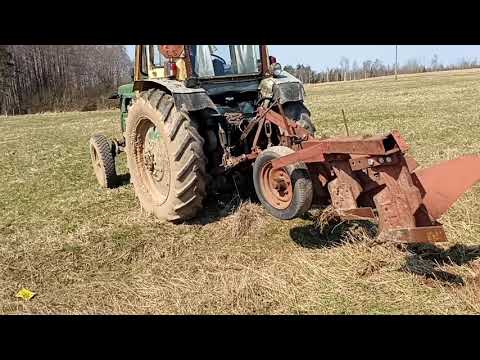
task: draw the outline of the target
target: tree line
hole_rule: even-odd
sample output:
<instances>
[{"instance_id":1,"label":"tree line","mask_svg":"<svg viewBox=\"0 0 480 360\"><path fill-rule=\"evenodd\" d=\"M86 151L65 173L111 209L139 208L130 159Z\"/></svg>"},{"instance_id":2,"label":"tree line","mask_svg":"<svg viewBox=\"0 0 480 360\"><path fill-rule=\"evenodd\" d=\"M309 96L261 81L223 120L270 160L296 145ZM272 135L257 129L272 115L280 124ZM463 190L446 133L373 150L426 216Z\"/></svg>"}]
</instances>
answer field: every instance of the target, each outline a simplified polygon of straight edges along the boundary
<instances>
[{"instance_id":1,"label":"tree line","mask_svg":"<svg viewBox=\"0 0 480 360\"><path fill-rule=\"evenodd\" d=\"M395 65L385 64L380 59L371 60L367 60L360 63L356 61L350 62L348 58L342 56L339 65L322 71L317 72L308 65L299 64L294 67L290 65L285 66L284 70L290 73L305 83L317 83L354 80L364 79L395 74ZM480 65L476 59L470 60L463 58L456 64L444 65L439 62L438 55L434 55L429 65L421 64L417 59L410 59L404 64L397 67L397 74L404 74L461 69L478 68Z\"/></svg>"},{"instance_id":2,"label":"tree line","mask_svg":"<svg viewBox=\"0 0 480 360\"><path fill-rule=\"evenodd\" d=\"M48 111L87 110L116 106L115 102L107 101L108 96L121 85L131 81L132 62L124 45L20 45L12 46L0 45L0 114L10 115ZM316 72L308 65L299 64L295 67L288 65L283 68L305 83L316 83L365 79L369 78L395 74L395 65L385 64L378 59L351 63L348 58L342 57L338 66ZM435 54L428 66L422 64L414 58L399 66L396 72L400 74L473 68L480 67L477 59L471 60L462 59L457 64L443 65L439 61Z\"/></svg>"},{"instance_id":3,"label":"tree line","mask_svg":"<svg viewBox=\"0 0 480 360\"><path fill-rule=\"evenodd\" d=\"M107 106L110 102L105 99L120 85L130 81L132 63L123 45L20 45L10 46L0 45L0 114L11 115L46 111L89 110Z\"/></svg>"}]
</instances>

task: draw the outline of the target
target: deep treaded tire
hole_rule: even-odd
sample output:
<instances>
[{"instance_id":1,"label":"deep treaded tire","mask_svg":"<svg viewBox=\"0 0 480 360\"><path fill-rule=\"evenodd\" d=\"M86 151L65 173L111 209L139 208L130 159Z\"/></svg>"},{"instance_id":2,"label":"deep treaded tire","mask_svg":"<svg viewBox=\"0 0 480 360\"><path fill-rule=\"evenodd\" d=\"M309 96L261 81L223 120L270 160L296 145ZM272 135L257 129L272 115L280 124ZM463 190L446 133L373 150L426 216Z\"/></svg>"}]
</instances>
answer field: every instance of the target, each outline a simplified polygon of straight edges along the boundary
<instances>
[{"instance_id":1,"label":"deep treaded tire","mask_svg":"<svg viewBox=\"0 0 480 360\"><path fill-rule=\"evenodd\" d=\"M91 158L95 174L100 185L105 188L115 188L117 176L115 166L115 159L112 153L111 146L108 140L104 135L96 134L90 138L90 143L89 141Z\"/></svg>"},{"instance_id":2,"label":"deep treaded tire","mask_svg":"<svg viewBox=\"0 0 480 360\"><path fill-rule=\"evenodd\" d=\"M141 93L129 110L126 128L126 146L127 162L135 192L143 209L161 219L166 219L170 221L181 221L194 217L202 207L202 202L206 194L206 164L207 160L203 152L204 141L197 129L196 125L187 114L176 109L172 97L159 89L151 89Z\"/></svg>"},{"instance_id":3,"label":"deep treaded tire","mask_svg":"<svg viewBox=\"0 0 480 360\"><path fill-rule=\"evenodd\" d=\"M271 170L271 161L294 152L292 149L281 146L273 146L262 152L257 158L253 167L253 180L256 193L260 201L269 213L275 217L284 220L292 219L300 216L310 209L313 197L313 186L306 165L301 162L293 164L278 170ZM272 185L272 180L281 178L286 180L285 191L278 192Z\"/></svg>"}]
</instances>

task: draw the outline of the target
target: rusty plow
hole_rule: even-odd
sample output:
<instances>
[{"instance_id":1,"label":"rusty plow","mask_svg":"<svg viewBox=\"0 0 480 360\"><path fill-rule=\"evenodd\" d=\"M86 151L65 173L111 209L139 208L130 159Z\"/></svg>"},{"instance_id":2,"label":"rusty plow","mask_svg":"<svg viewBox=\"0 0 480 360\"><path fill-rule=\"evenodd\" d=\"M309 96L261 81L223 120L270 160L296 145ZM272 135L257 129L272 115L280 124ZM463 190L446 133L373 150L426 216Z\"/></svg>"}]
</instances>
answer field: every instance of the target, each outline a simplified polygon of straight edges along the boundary
<instances>
[{"instance_id":1,"label":"rusty plow","mask_svg":"<svg viewBox=\"0 0 480 360\"><path fill-rule=\"evenodd\" d=\"M453 160L445 161L431 167L420 169L416 161L407 154L408 146L405 141L396 130L385 136L318 139L311 137L299 145L295 152L272 161L272 170L295 164L302 163L306 165L313 185L314 193L312 204L331 204L344 219L351 220L358 219L376 221L379 226L379 237L392 241L410 243L425 243L447 241L446 235L442 225L437 221L455 202L465 192L480 181L480 156L474 155L464 156Z\"/></svg>"}]
</instances>

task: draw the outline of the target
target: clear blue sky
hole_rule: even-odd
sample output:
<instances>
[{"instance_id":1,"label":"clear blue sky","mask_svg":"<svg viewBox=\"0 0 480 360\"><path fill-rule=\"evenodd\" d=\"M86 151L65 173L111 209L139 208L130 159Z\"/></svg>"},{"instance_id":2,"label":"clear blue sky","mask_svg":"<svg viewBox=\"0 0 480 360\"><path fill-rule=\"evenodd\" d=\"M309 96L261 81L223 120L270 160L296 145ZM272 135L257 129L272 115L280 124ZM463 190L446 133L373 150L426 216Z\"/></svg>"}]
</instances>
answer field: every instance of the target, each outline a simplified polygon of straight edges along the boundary
<instances>
[{"instance_id":1,"label":"clear blue sky","mask_svg":"<svg viewBox=\"0 0 480 360\"><path fill-rule=\"evenodd\" d=\"M271 55L275 56L282 65L295 65L299 64L310 65L314 70L319 71L329 67L338 66L342 56L348 57L351 65L355 59L359 65L366 60L374 60L378 58L385 64L394 64L395 60L395 45L270 45L269 49ZM439 63L446 64L456 63L463 58L472 60L476 58L480 60L480 45L398 45L398 60L401 65L414 58L422 64L429 65L434 54L438 54ZM133 59L134 46L127 44L128 53Z\"/></svg>"}]
</instances>

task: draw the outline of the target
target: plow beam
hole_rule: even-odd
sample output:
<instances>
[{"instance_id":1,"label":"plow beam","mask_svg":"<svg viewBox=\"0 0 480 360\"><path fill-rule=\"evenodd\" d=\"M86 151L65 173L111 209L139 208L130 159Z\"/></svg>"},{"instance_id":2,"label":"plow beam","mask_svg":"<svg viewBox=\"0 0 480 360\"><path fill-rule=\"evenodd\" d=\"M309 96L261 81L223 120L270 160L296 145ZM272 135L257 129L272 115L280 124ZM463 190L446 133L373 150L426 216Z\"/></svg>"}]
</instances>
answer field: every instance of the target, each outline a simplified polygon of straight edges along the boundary
<instances>
[{"instance_id":1,"label":"plow beam","mask_svg":"<svg viewBox=\"0 0 480 360\"><path fill-rule=\"evenodd\" d=\"M475 184L480 181L480 156L469 155L452 160L443 162L428 168L416 171L413 175L414 180L422 195L423 203L431 216L435 219L439 219L454 203L458 198Z\"/></svg>"}]
</instances>

